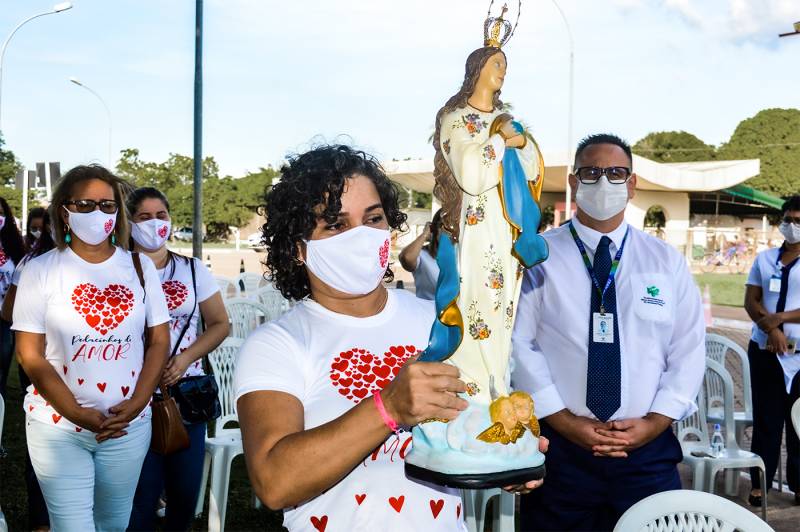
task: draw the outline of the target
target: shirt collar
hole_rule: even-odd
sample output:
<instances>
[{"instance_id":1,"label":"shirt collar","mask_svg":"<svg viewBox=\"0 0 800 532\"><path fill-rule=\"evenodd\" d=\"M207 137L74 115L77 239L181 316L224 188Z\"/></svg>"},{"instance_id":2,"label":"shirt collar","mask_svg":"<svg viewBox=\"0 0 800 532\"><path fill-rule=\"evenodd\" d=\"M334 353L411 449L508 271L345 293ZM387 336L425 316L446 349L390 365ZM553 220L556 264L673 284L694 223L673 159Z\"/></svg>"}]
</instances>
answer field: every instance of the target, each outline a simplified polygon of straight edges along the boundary
<instances>
[{"instance_id":1,"label":"shirt collar","mask_svg":"<svg viewBox=\"0 0 800 532\"><path fill-rule=\"evenodd\" d=\"M575 228L577 233L585 247L593 251L596 249L602 236L608 236L611 240L616 249L619 249L625 236L628 226L627 221L623 221L618 227L611 232L605 234L590 228L582 224L576 215L570 219Z\"/></svg>"}]
</instances>

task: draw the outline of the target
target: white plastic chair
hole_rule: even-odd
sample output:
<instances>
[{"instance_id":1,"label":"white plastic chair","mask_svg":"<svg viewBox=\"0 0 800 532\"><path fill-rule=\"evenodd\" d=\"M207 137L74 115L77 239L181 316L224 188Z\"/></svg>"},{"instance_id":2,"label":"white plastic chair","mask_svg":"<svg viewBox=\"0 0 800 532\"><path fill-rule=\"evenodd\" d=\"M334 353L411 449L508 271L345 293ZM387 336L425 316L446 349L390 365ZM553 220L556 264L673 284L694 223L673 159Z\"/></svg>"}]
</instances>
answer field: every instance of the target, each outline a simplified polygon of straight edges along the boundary
<instances>
[{"instance_id":1,"label":"white plastic chair","mask_svg":"<svg viewBox=\"0 0 800 532\"><path fill-rule=\"evenodd\" d=\"M734 417L737 442L742 444L745 429L753 425L753 412L749 362L747 354L743 348L728 338L715 334L706 334L706 357L715 361L724 367L726 358L732 354L738 359L742 371L744 395L743 400L744 410L734 410ZM708 405L707 410L708 421L712 423L724 423L724 412L721 404L718 400L722 398L722 389L715 383L709 383L712 385L706 387Z\"/></svg>"},{"instance_id":2,"label":"white plastic chair","mask_svg":"<svg viewBox=\"0 0 800 532\"><path fill-rule=\"evenodd\" d=\"M514 494L498 489L486 489L482 490L461 490L462 499L464 504L464 516L468 532L484 532L486 511L489 504L493 504L493 519L491 531L496 532L515 532L515 498Z\"/></svg>"},{"instance_id":3,"label":"white plastic chair","mask_svg":"<svg viewBox=\"0 0 800 532\"><path fill-rule=\"evenodd\" d=\"M627 510L616 524L613 532L732 532L736 531L755 532L775 532L772 528L749 511L733 502L715 495L689 490L674 490L655 494L640 501Z\"/></svg>"},{"instance_id":4,"label":"white plastic chair","mask_svg":"<svg viewBox=\"0 0 800 532\"><path fill-rule=\"evenodd\" d=\"M723 366L711 359L706 359L706 380L720 379L723 387L725 450L722 456L715 458L691 456L691 451L702 451L708 453L710 449L710 444L704 387L702 387L697 402L699 411L678 423L678 436L683 452L683 462L690 466L693 472L693 489L713 493L715 487L716 475L721 470L757 467L761 478L761 486L765 486L765 468L763 460L756 454L740 449L735 438L735 423L733 417L733 382L731 376ZM762 517L766 522L767 499L764 496L762 506ZM698 441L687 441L688 436L696 437Z\"/></svg>"},{"instance_id":5,"label":"white plastic chair","mask_svg":"<svg viewBox=\"0 0 800 532\"><path fill-rule=\"evenodd\" d=\"M209 532L224 532L231 465L234 458L244 453L243 452L240 428L226 428L227 423L238 423L235 401L235 391L233 387L233 377L236 356L244 340L230 337L207 356L219 388L218 398L221 404L222 415L212 423L214 437L207 436L205 441L206 451L201 485L195 515L201 514L204 506L206 487L210 473L210 487L208 528Z\"/></svg>"},{"instance_id":6,"label":"white plastic chair","mask_svg":"<svg viewBox=\"0 0 800 532\"><path fill-rule=\"evenodd\" d=\"M2 438L4 419L4 414L5 406L4 401L2 396L0 396L0 447L2 444ZM2 509L0 506L0 532L8 532L7 522L2 511Z\"/></svg>"},{"instance_id":7,"label":"white plastic chair","mask_svg":"<svg viewBox=\"0 0 800 532\"><path fill-rule=\"evenodd\" d=\"M272 286L269 285L259 288L256 294L256 298L261 304L265 306L267 310L266 321L271 321L281 316L291 308L292 302L284 297L281 292Z\"/></svg>"},{"instance_id":8,"label":"white plastic chair","mask_svg":"<svg viewBox=\"0 0 800 532\"><path fill-rule=\"evenodd\" d=\"M218 285L223 299L240 297L241 293L240 288L237 281L226 277L214 275L214 278Z\"/></svg>"},{"instance_id":9,"label":"white plastic chair","mask_svg":"<svg viewBox=\"0 0 800 532\"><path fill-rule=\"evenodd\" d=\"M236 282L241 291L242 286L244 286L243 296L244 295L252 298L257 292L266 282L265 276L250 272L241 272L237 278Z\"/></svg>"},{"instance_id":10,"label":"white plastic chair","mask_svg":"<svg viewBox=\"0 0 800 532\"><path fill-rule=\"evenodd\" d=\"M796 433L796 434L800 435L800 399L798 399L793 405L791 412L791 416L793 427Z\"/></svg>"},{"instance_id":11,"label":"white plastic chair","mask_svg":"<svg viewBox=\"0 0 800 532\"><path fill-rule=\"evenodd\" d=\"M246 339L250 332L263 323L266 319L268 315L268 309L259 302L252 299L244 298L231 298L223 301L230 320L231 326L230 337Z\"/></svg>"}]
</instances>

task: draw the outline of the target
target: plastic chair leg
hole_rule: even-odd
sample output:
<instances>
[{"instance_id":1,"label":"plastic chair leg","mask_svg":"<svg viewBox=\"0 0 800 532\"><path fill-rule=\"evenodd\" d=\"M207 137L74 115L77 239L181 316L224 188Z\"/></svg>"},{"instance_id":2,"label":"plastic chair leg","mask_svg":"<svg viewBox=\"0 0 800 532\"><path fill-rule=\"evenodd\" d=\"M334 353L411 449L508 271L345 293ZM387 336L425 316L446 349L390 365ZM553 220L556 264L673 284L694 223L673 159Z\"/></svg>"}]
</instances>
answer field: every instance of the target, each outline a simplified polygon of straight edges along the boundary
<instances>
[{"instance_id":1,"label":"plastic chair leg","mask_svg":"<svg viewBox=\"0 0 800 532\"><path fill-rule=\"evenodd\" d=\"M740 474L740 470L730 469L725 469L725 485L724 490L726 495L731 496L736 496L738 493L739 482Z\"/></svg>"},{"instance_id":2,"label":"plastic chair leg","mask_svg":"<svg viewBox=\"0 0 800 532\"><path fill-rule=\"evenodd\" d=\"M763 521L767 524L767 513L768 495L768 491L763 488L762 493L763 493L762 500L761 512ZM761 478L761 487L765 488L766 477L764 468L759 467L759 474Z\"/></svg>"},{"instance_id":3,"label":"plastic chair leg","mask_svg":"<svg viewBox=\"0 0 800 532\"><path fill-rule=\"evenodd\" d=\"M230 459L227 452L223 451L222 456L215 456L211 465L211 483L209 499L209 507L208 532L224 532L227 498L229 486L230 468L232 457Z\"/></svg>"},{"instance_id":4,"label":"plastic chair leg","mask_svg":"<svg viewBox=\"0 0 800 532\"><path fill-rule=\"evenodd\" d=\"M204 506L208 480L211 461L211 454L208 449L205 452L202 477L195 513L195 517L198 517L202 514Z\"/></svg>"},{"instance_id":5,"label":"plastic chair leg","mask_svg":"<svg viewBox=\"0 0 800 532\"><path fill-rule=\"evenodd\" d=\"M692 489L696 491L705 491L706 486L706 482L705 475L706 477L705 465L702 461L694 464L692 468Z\"/></svg>"}]
</instances>

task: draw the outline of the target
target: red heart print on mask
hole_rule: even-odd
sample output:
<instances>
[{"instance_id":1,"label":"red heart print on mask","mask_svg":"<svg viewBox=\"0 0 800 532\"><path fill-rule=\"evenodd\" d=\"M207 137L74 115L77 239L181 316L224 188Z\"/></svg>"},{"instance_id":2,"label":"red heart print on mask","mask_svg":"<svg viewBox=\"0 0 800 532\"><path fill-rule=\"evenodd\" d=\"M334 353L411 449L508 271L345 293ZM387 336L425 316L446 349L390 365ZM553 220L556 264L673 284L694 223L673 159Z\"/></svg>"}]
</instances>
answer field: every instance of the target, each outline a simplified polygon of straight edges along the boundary
<instances>
[{"instance_id":1,"label":"red heart print on mask","mask_svg":"<svg viewBox=\"0 0 800 532\"><path fill-rule=\"evenodd\" d=\"M158 235L162 238L166 238L168 230L167 226L165 224L158 229Z\"/></svg>"},{"instance_id":2,"label":"red heart print on mask","mask_svg":"<svg viewBox=\"0 0 800 532\"><path fill-rule=\"evenodd\" d=\"M328 521L328 516L326 515L320 518L313 515L310 519L312 524L316 530L320 532L324 532L326 528Z\"/></svg>"},{"instance_id":3,"label":"red heart print on mask","mask_svg":"<svg viewBox=\"0 0 800 532\"><path fill-rule=\"evenodd\" d=\"M386 268L388 265L389 252L390 242L387 238L386 240L379 250L379 254L380 264L381 268Z\"/></svg>"},{"instance_id":4,"label":"red heart print on mask","mask_svg":"<svg viewBox=\"0 0 800 532\"><path fill-rule=\"evenodd\" d=\"M134 305L134 293L124 285L116 284L110 284L102 291L93 284L89 283L84 283L79 285L73 290L72 301L74 309L82 316L88 325L103 335L118 327L130 313Z\"/></svg>"},{"instance_id":5,"label":"red heart print on mask","mask_svg":"<svg viewBox=\"0 0 800 532\"><path fill-rule=\"evenodd\" d=\"M162 283L162 288L165 294L169 311L172 311L181 306L188 296L188 291L186 286L182 282L175 280L169 280Z\"/></svg>"},{"instance_id":6,"label":"red heart print on mask","mask_svg":"<svg viewBox=\"0 0 800 532\"><path fill-rule=\"evenodd\" d=\"M0 267L2 267L7 262L8 258L6 254L5 254L3 250L0 250Z\"/></svg>"},{"instance_id":7,"label":"red heart print on mask","mask_svg":"<svg viewBox=\"0 0 800 532\"><path fill-rule=\"evenodd\" d=\"M111 219L109 219L105 222L104 227L105 233L108 234L113 230L114 226L114 221Z\"/></svg>"},{"instance_id":8,"label":"red heart print on mask","mask_svg":"<svg viewBox=\"0 0 800 532\"><path fill-rule=\"evenodd\" d=\"M366 397L385 388L398 373L407 360L418 352L417 348L413 346L392 346L381 358L363 349L355 348L341 353L335 357L331 365L330 378L333 385L339 393L357 404Z\"/></svg>"}]
</instances>

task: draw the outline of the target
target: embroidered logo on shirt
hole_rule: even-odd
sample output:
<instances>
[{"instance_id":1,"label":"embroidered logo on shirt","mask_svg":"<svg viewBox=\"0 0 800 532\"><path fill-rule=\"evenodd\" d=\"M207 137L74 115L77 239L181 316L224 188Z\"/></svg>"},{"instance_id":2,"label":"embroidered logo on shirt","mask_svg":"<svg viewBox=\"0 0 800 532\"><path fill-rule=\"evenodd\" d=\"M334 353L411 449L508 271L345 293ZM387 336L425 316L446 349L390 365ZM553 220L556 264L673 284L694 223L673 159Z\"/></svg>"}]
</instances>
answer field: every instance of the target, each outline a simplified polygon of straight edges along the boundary
<instances>
[{"instance_id":1,"label":"embroidered logo on shirt","mask_svg":"<svg viewBox=\"0 0 800 532\"><path fill-rule=\"evenodd\" d=\"M85 322L91 327L103 335L118 327L130 313L134 305L134 293L124 285L112 284L101 290L91 283L82 283L75 288L71 299L75 310L84 317Z\"/></svg>"},{"instance_id":2,"label":"embroidered logo on shirt","mask_svg":"<svg viewBox=\"0 0 800 532\"><path fill-rule=\"evenodd\" d=\"M645 288L648 295L642 298L641 301L646 304L655 305L663 307L665 304L665 300L657 297L660 293L660 289L654 285L652 285Z\"/></svg>"},{"instance_id":3,"label":"embroidered logo on shirt","mask_svg":"<svg viewBox=\"0 0 800 532\"><path fill-rule=\"evenodd\" d=\"M649 296L653 297L657 297L659 295L660 291L657 287L653 285L654 286L650 286L646 289Z\"/></svg>"}]
</instances>

